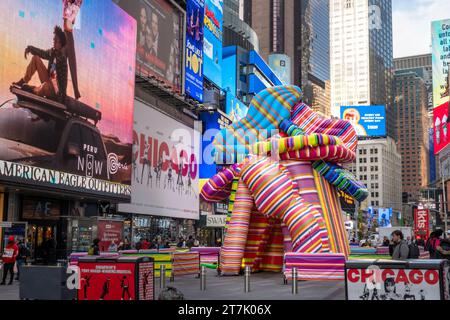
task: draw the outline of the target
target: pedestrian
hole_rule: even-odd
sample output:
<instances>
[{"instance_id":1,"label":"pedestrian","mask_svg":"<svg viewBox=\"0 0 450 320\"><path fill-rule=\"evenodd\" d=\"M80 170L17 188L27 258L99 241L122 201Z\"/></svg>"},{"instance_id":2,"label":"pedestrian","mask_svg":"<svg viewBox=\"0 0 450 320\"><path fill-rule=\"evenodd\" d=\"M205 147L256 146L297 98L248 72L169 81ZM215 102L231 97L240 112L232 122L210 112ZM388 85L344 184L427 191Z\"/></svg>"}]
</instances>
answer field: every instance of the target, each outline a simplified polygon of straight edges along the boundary
<instances>
[{"instance_id":1,"label":"pedestrian","mask_svg":"<svg viewBox=\"0 0 450 320\"><path fill-rule=\"evenodd\" d=\"M108 251L111 252L116 252L118 251L118 247L114 240L113 239L110 245L109 244Z\"/></svg>"},{"instance_id":2,"label":"pedestrian","mask_svg":"<svg viewBox=\"0 0 450 320\"><path fill-rule=\"evenodd\" d=\"M19 240L18 246L19 250L18 255L16 259L17 269L17 273L16 280L19 281L20 274L20 270L22 266L26 263L27 259L30 255L30 252L23 240L21 240L20 242Z\"/></svg>"},{"instance_id":3,"label":"pedestrian","mask_svg":"<svg viewBox=\"0 0 450 320\"><path fill-rule=\"evenodd\" d=\"M407 244L410 245L412 244L411 238L409 235L406 240Z\"/></svg>"},{"instance_id":4,"label":"pedestrian","mask_svg":"<svg viewBox=\"0 0 450 320\"><path fill-rule=\"evenodd\" d=\"M436 259L445 259L450 260L450 239L448 238L444 238L446 239L441 239L440 238L439 243L436 247L436 254L435 252Z\"/></svg>"},{"instance_id":5,"label":"pedestrian","mask_svg":"<svg viewBox=\"0 0 450 320\"><path fill-rule=\"evenodd\" d=\"M99 247L100 239L96 238L93 241L93 243L89 249L88 254L89 255L96 255L94 256L100 255L100 249Z\"/></svg>"},{"instance_id":6,"label":"pedestrian","mask_svg":"<svg viewBox=\"0 0 450 320\"><path fill-rule=\"evenodd\" d=\"M135 248L137 250L141 250L142 248L142 240L141 237L138 241L137 243L136 241Z\"/></svg>"},{"instance_id":7,"label":"pedestrian","mask_svg":"<svg viewBox=\"0 0 450 320\"><path fill-rule=\"evenodd\" d=\"M194 242L194 247L199 247L200 243L198 239L195 239Z\"/></svg>"},{"instance_id":8,"label":"pedestrian","mask_svg":"<svg viewBox=\"0 0 450 320\"><path fill-rule=\"evenodd\" d=\"M144 250L148 250L150 247L150 243L148 239L149 238L145 238L142 242L142 244L141 249Z\"/></svg>"},{"instance_id":9,"label":"pedestrian","mask_svg":"<svg viewBox=\"0 0 450 320\"><path fill-rule=\"evenodd\" d=\"M178 242L177 245L178 248L182 248L183 246L183 244L184 242L182 237L180 237Z\"/></svg>"},{"instance_id":10,"label":"pedestrian","mask_svg":"<svg viewBox=\"0 0 450 320\"><path fill-rule=\"evenodd\" d=\"M387 236L384 236L382 244L383 247L388 247L390 243L390 242Z\"/></svg>"},{"instance_id":11,"label":"pedestrian","mask_svg":"<svg viewBox=\"0 0 450 320\"><path fill-rule=\"evenodd\" d=\"M392 257L393 260L407 260L409 255L409 247L405 239L404 238L403 234L400 230L396 230L391 234L395 246L394 247Z\"/></svg>"},{"instance_id":12,"label":"pedestrian","mask_svg":"<svg viewBox=\"0 0 450 320\"><path fill-rule=\"evenodd\" d=\"M2 256L3 264L3 277L2 281L0 285L5 285L6 280L8 272L10 273L10 280L8 284L8 285L12 285L14 277L14 266L16 262L17 257L19 253L19 249L15 242L14 236L10 236L8 239L8 242L5 248Z\"/></svg>"},{"instance_id":13,"label":"pedestrian","mask_svg":"<svg viewBox=\"0 0 450 320\"><path fill-rule=\"evenodd\" d=\"M430 255L430 259L436 259L436 250L438 246L440 246L441 238L443 234L443 230L439 229L430 234L430 237L426 245L426 251L427 249Z\"/></svg>"},{"instance_id":14,"label":"pedestrian","mask_svg":"<svg viewBox=\"0 0 450 320\"><path fill-rule=\"evenodd\" d=\"M186 241L186 245L190 250L193 246L194 248L194 242L195 242L192 235L190 235L187 242Z\"/></svg>"},{"instance_id":15,"label":"pedestrian","mask_svg":"<svg viewBox=\"0 0 450 320\"><path fill-rule=\"evenodd\" d=\"M170 247L170 242L168 241L167 240L164 246L165 249L169 249L171 246Z\"/></svg>"},{"instance_id":16,"label":"pedestrian","mask_svg":"<svg viewBox=\"0 0 450 320\"><path fill-rule=\"evenodd\" d=\"M164 289L163 289L159 295L158 300L185 300L184 297L183 293L177 289L169 286Z\"/></svg>"}]
</instances>

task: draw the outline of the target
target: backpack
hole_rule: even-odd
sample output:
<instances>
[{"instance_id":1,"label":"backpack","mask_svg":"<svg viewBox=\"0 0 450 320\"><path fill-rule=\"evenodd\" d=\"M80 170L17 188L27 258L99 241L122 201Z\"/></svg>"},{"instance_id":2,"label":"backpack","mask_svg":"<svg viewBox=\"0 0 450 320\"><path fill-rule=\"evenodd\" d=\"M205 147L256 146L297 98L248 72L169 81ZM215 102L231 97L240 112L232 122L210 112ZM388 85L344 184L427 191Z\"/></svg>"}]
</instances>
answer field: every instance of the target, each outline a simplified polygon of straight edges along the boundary
<instances>
[{"instance_id":1,"label":"backpack","mask_svg":"<svg viewBox=\"0 0 450 320\"><path fill-rule=\"evenodd\" d=\"M420 250L416 243L410 243L412 244L408 245L409 249L408 259L418 259L420 256Z\"/></svg>"},{"instance_id":2,"label":"backpack","mask_svg":"<svg viewBox=\"0 0 450 320\"><path fill-rule=\"evenodd\" d=\"M450 250L450 241L447 239L443 239L445 240L442 240L440 245L443 250L448 251ZM435 258L438 259L445 259L450 260L450 255L446 255L436 250L435 254Z\"/></svg>"}]
</instances>

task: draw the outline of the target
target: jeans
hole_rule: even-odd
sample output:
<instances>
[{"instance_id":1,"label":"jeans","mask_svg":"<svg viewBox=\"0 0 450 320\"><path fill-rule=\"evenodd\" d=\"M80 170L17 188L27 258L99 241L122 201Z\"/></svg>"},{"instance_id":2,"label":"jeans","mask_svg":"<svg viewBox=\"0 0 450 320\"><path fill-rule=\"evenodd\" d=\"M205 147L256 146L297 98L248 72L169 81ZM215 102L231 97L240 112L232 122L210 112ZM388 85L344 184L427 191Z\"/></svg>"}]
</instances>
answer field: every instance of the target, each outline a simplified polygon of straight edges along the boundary
<instances>
[{"instance_id":1,"label":"jeans","mask_svg":"<svg viewBox=\"0 0 450 320\"><path fill-rule=\"evenodd\" d=\"M20 272L21 265L22 267L25 263L25 260L23 259L18 259L16 260L17 266L17 273L16 280L19 280Z\"/></svg>"},{"instance_id":2,"label":"jeans","mask_svg":"<svg viewBox=\"0 0 450 320\"><path fill-rule=\"evenodd\" d=\"M3 276L2 283L4 284L6 280L8 272L10 272L10 279L9 283L11 283L13 282L14 272L14 263L4 263L3 266Z\"/></svg>"}]
</instances>

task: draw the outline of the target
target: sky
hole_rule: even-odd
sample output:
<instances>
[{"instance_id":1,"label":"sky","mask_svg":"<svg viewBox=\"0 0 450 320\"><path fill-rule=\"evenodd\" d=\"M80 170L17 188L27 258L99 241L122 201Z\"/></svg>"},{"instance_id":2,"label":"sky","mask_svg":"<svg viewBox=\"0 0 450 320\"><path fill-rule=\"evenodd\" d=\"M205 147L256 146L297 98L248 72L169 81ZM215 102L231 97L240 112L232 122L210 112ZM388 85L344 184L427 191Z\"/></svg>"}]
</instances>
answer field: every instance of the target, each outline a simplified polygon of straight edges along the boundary
<instances>
[{"instance_id":1,"label":"sky","mask_svg":"<svg viewBox=\"0 0 450 320\"><path fill-rule=\"evenodd\" d=\"M431 21L450 18L450 0L392 0L393 10L393 39L394 51L393 49L394 58L422 54L431 53Z\"/></svg>"}]
</instances>

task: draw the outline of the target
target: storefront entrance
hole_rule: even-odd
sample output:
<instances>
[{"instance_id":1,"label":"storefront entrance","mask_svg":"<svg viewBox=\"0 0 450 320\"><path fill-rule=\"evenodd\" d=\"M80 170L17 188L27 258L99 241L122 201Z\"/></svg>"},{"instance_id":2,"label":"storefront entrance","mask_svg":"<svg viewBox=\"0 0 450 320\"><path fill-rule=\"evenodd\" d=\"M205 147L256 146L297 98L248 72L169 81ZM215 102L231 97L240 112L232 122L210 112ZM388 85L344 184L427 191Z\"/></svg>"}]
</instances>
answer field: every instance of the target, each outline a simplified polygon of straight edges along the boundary
<instances>
[{"instance_id":1,"label":"storefront entrance","mask_svg":"<svg viewBox=\"0 0 450 320\"><path fill-rule=\"evenodd\" d=\"M31 258L32 261L37 264L49 264L56 263L57 257L56 240L57 230L57 226L56 222L42 221L29 222L28 230L27 239L30 250Z\"/></svg>"}]
</instances>

